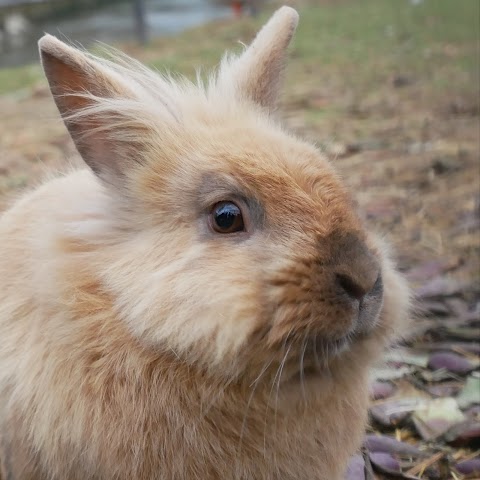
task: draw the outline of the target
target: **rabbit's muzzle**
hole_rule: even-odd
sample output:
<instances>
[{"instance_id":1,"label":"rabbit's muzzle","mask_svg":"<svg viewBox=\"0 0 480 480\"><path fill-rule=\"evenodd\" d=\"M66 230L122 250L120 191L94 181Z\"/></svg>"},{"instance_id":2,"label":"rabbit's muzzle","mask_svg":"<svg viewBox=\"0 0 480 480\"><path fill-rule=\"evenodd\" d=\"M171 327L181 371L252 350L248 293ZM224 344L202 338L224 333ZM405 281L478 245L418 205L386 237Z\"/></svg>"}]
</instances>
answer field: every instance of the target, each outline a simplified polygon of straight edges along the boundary
<instances>
[{"instance_id":1,"label":"rabbit's muzzle","mask_svg":"<svg viewBox=\"0 0 480 480\"><path fill-rule=\"evenodd\" d=\"M359 338L369 334L376 326L380 317L383 301L383 284L380 259L375 251L369 248L360 234L352 233L319 238L314 252L301 253L292 260L289 267L279 272L271 282L274 287L272 301L275 313L270 335L271 342L284 342L286 338L300 344L309 339L318 345L324 345L327 350L338 352Z\"/></svg>"},{"instance_id":2,"label":"rabbit's muzzle","mask_svg":"<svg viewBox=\"0 0 480 480\"><path fill-rule=\"evenodd\" d=\"M370 334L379 322L383 303L383 282L381 268L381 258L376 251L368 247L361 234L351 233L318 238L314 252L305 250L297 255L296 260L292 259L289 268L282 270L272 282L276 298L274 321L269 333L271 344L278 352L280 364L284 363L285 380L315 377L329 364L331 360L349 349Z\"/></svg>"}]
</instances>

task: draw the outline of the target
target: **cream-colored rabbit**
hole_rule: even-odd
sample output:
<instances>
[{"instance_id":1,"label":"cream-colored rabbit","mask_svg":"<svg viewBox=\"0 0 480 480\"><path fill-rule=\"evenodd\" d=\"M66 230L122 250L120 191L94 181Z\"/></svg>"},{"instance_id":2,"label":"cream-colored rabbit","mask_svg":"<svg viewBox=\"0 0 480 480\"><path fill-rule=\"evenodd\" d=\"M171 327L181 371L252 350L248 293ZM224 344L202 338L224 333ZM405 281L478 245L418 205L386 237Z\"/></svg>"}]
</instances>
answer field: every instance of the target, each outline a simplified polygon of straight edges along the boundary
<instances>
[{"instance_id":1,"label":"cream-colored rabbit","mask_svg":"<svg viewBox=\"0 0 480 480\"><path fill-rule=\"evenodd\" d=\"M360 221L349 195L331 165L313 146L284 131L273 115L287 48L298 22L295 10L283 6L240 57L224 59L218 73L202 86L166 79L125 57L105 61L70 47L48 34L39 41L42 61L56 104L77 147L88 167L51 180L16 203L0 220L0 423L3 478L21 480L265 479L341 479L347 460L360 443L366 418L368 368L405 321L409 292L380 243Z\"/></svg>"}]
</instances>

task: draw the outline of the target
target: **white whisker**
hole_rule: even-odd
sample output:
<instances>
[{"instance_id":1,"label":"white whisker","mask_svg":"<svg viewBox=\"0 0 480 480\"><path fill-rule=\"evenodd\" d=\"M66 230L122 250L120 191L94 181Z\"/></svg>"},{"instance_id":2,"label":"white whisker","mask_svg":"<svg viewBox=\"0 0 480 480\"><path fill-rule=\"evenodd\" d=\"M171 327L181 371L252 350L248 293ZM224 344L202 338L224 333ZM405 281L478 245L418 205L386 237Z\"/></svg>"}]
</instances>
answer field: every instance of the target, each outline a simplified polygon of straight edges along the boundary
<instances>
[{"instance_id":1,"label":"white whisker","mask_svg":"<svg viewBox=\"0 0 480 480\"><path fill-rule=\"evenodd\" d=\"M301 386L303 398L306 403L305 379L304 362L304 361L308 340L308 331L306 331L305 336L303 341L303 345L302 350L299 361L300 363L300 372Z\"/></svg>"},{"instance_id":2,"label":"white whisker","mask_svg":"<svg viewBox=\"0 0 480 480\"><path fill-rule=\"evenodd\" d=\"M244 416L242 421L242 425L241 429L239 442L237 450L237 460L240 456L242 445L243 437L245 430L247 419L249 408L255 392L260 380L267 370L273 361L273 357L268 363L266 363L257 377L250 385L250 388L254 387L253 388L248 400L246 407Z\"/></svg>"}]
</instances>

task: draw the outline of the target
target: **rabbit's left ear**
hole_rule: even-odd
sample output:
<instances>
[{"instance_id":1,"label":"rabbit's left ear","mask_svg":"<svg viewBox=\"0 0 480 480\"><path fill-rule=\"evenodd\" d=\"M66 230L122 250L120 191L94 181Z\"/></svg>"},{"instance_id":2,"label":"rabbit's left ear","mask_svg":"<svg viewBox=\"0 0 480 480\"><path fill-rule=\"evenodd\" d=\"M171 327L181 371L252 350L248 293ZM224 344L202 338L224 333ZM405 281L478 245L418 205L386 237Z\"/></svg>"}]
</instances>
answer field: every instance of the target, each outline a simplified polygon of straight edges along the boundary
<instances>
[{"instance_id":1,"label":"rabbit's left ear","mask_svg":"<svg viewBox=\"0 0 480 480\"><path fill-rule=\"evenodd\" d=\"M143 127L141 118L128 117L128 112L118 107L120 99L132 100L136 97L119 74L81 51L67 45L51 35L46 35L39 40L39 48L43 66L53 97L79 153L94 172L109 183L118 183L122 180L127 170L135 163L134 159L138 158L139 149L133 138L139 138Z\"/></svg>"},{"instance_id":2,"label":"rabbit's left ear","mask_svg":"<svg viewBox=\"0 0 480 480\"><path fill-rule=\"evenodd\" d=\"M287 50L298 24L298 13L292 8L285 6L277 10L274 14L259 32L253 42L240 57L229 63L222 65L219 75L219 84L223 87L230 85L235 89L234 94L252 101L268 109L274 109L277 103L284 68L287 54Z\"/></svg>"}]
</instances>

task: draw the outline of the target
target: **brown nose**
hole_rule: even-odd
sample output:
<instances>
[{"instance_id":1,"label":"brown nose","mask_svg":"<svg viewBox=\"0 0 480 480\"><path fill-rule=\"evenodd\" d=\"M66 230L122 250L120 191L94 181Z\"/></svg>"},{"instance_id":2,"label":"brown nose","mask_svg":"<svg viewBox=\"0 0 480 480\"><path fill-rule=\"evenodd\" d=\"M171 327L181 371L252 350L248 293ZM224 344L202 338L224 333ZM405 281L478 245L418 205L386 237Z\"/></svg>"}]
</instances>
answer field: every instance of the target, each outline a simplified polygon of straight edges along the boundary
<instances>
[{"instance_id":1,"label":"brown nose","mask_svg":"<svg viewBox=\"0 0 480 480\"><path fill-rule=\"evenodd\" d=\"M370 281L367 285L363 278L350 276L345 274L337 273L336 278L337 285L352 298L361 301L366 295L372 291L375 284L372 285Z\"/></svg>"},{"instance_id":2,"label":"brown nose","mask_svg":"<svg viewBox=\"0 0 480 480\"><path fill-rule=\"evenodd\" d=\"M344 295L346 294L350 299L359 301L361 303L365 296L372 294L381 293L381 285L380 266L378 261L368 249L364 242L355 236L351 235L344 238L336 246L335 265L334 263L335 280L339 294Z\"/></svg>"}]
</instances>

